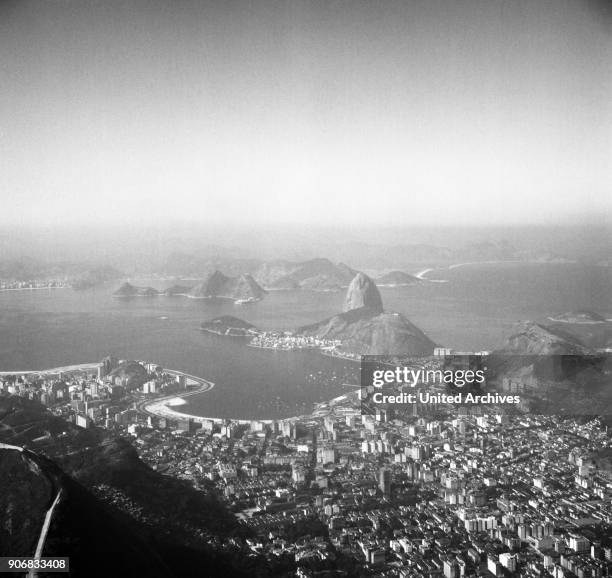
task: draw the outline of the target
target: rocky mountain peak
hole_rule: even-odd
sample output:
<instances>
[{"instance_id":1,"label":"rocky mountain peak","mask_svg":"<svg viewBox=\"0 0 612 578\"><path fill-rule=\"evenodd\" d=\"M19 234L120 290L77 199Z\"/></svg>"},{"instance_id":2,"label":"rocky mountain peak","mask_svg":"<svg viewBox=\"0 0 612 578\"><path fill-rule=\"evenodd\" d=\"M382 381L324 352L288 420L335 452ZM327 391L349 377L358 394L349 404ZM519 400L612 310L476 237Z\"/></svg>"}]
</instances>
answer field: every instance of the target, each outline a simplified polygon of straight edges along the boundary
<instances>
[{"instance_id":1,"label":"rocky mountain peak","mask_svg":"<svg viewBox=\"0 0 612 578\"><path fill-rule=\"evenodd\" d=\"M383 305L380 293L375 283L368 276L360 271L352 280L348 288L343 311L346 312L365 307L377 313L383 312Z\"/></svg>"}]
</instances>

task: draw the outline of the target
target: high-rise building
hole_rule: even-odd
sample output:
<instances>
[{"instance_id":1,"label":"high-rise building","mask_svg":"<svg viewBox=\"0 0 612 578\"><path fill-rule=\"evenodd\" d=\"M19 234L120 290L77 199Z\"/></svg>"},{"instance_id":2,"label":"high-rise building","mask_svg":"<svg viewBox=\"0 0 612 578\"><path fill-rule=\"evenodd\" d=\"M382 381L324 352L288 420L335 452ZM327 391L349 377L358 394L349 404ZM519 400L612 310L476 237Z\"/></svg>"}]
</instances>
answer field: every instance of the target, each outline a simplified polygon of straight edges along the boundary
<instances>
[{"instance_id":1,"label":"high-rise building","mask_svg":"<svg viewBox=\"0 0 612 578\"><path fill-rule=\"evenodd\" d=\"M460 574L459 570L459 566L455 560L445 560L443 565L443 569L445 578L459 578Z\"/></svg>"},{"instance_id":2,"label":"high-rise building","mask_svg":"<svg viewBox=\"0 0 612 578\"><path fill-rule=\"evenodd\" d=\"M379 488L385 497L389 497L391 492L391 472L385 468L381 468L379 471Z\"/></svg>"}]
</instances>

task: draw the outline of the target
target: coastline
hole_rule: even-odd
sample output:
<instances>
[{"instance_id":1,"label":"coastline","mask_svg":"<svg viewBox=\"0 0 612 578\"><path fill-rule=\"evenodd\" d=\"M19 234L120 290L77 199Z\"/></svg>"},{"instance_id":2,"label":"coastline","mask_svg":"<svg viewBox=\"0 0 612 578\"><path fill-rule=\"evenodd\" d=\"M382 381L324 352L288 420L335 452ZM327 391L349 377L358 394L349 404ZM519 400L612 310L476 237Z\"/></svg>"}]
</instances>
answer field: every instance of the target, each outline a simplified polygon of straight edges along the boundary
<instances>
[{"instance_id":1,"label":"coastline","mask_svg":"<svg viewBox=\"0 0 612 578\"><path fill-rule=\"evenodd\" d=\"M101 366L101 362L96 362L94 363L87 363L64 366L40 370L26 370L0 371L0 376L7 375L13 375L18 374L22 375L35 374L39 375L46 374L51 374L64 373L74 371L84 371L96 369Z\"/></svg>"},{"instance_id":2,"label":"coastline","mask_svg":"<svg viewBox=\"0 0 612 578\"><path fill-rule=\"evenodd\" d=\"M428 268L416 273L414 276L419 279L423 280L427 280L425 276L428 273L434 270L434 268Z\"/></svg>"},{"instance_id":3,"label":"coastline","mask_svg":"<svg viewBox=\"0 0 612 578\"><path fill-rule=\"evenodd\" d=\"M254 420L246 419L208 417L190 414L178 411L174 408L186 404L183 399L209 391L215 386L214 382L175 369L163 369L166 373L176 376L185 376L187 385L200 385L196 389L172 394L157 399L145 400L138 403L138 411L148 415L170 419L190 419L199 423L212 422L218 424L229 422L247 425L254 421L268 424L284 420L261 419ZM0 371L0 376L17 375L50 375L69 372L98 370L102 362L92 362L37 370L15 371ZM293 416L285 419L297 419Z\"/></svg>"},{"instance_id":4,"label":"coastline","mask_svg":"<svg viewBox=\"0 0 612 578\"><path fill-rule=\"evenodd\" d=\"M166 369L165 372L177 375L183 375L188 379L194 381L201 386L196 389L182 393L177 393L153 400L149 401L145 401L138 405L138 409L144 413L152 416L175 420L180 419L190 419L197 423L211 423L222 424L229 421L230 422L242 424L249 424L253 421L265 423L271 423L275 420L266 419L256 420L228 418L208 417L191 414L179 411L174 407L180 407L187 402L177 403L188 397L210 391L215 385L213 382L175 370L170 370Z\"/></svg>"},{"instance_id":5,"label":"coastline","mask_svg":"<svg viewBox=\"0 0 612 578\"><path fill-rule=\"evenodd\" d=\"M463 262L452 264L447 266L429 267L413 275L419 279L439 282L443 280L430 280L425 276L432 271L439 270L446 270L448 271L466 266L479 265L515 264L572 264L576 262L571 260L555 261L523 260L518 260L499 260L479 261Z\"/></svg>"},{"instance_id":6,"label":"coastline","mask_svg":"<svg viewBox=\"0 0 612 578\"><path fill-rule=\"evenodd\" d=\"M65 286L60 286L38 287L30 287L8 288L0 288L0 293L7 292L31 291L45 290L68 289L72 287L67 285Z\"/></svg>"}]
</instances>

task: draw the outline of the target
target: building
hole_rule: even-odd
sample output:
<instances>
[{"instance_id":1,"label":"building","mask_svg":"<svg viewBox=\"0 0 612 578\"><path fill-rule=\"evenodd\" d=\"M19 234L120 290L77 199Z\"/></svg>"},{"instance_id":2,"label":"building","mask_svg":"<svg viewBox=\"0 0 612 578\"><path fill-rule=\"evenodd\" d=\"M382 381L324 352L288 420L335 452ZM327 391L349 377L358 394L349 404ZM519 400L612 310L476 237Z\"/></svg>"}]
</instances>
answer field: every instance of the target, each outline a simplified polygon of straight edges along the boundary
<instances>
[{"instance_id":1,"label":"building","mask_svg":"<svg viewBox=\"0 0 612 578\"><path fill-rule=\"evenodd\" d=\"M79 414L77 414L76 417L76 425L82 428L86 429L90 427L92 423L91 419L87 416Z\"/></svg>"},{"instance_id":2,"label":"building","mask_svg":"<svg viewBox=\"0 0 612 578\"><path fill-rule=\"evenodd\" d=\"M445 560L443 564L443 570L445 578L459 578L460 574L459 566L455 560Z\"/></svg>"},{"instance_id":3,"label":"building","mask_svg":"<svg viewBox=\"0 0 612 578\"><path fill-rule=\"evenodd\" d=\"M586 538L581 535L573 534L569 536L569 547L573 550L578 553L584 552L588 552L590 549L590 541Z\"/></svg>"},{"instance_id":4,"label":"building","mask_svg":"<svg viewBox=\"0 0 612 578\"><path fill-rule=\"evenodd\" d=\"M516 571L517 567L517 556L509 553L503 553L499 555L499 561L501 565L507 569L512 572Z\"/></svg>"},{"instance_id":5,"label":"building","mask_svg":"<svg viewBox=\"0 0 612 578\"><path fill-rule=\"evenodd\" d=\"M385 497L389 497L391 492L391 472L385 468L381 468L379 471L379 488Z\"/></svg>"},{"instance_id":6,"label":"building","mask_svg":"<svg viewBox=\"0 0 612 578\"><path fill-rule=\"evenodd\" d=\"M336 459L336 450L332 447L322 447L317 449L317 462L323 464L331 463L335 463Z\"/></svg>"}]
</instances>

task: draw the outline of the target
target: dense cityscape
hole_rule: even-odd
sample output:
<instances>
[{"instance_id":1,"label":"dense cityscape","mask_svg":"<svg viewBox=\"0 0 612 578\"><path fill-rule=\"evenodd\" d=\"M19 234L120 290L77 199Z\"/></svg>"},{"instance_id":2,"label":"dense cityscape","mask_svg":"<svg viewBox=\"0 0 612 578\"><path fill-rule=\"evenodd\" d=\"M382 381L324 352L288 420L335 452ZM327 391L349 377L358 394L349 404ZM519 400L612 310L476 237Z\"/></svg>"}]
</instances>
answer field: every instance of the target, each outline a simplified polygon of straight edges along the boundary
<instances>
[{"instance_id":1,"label":"dense cityscape","mask_svg":"<svg viewBox=\"0 0 612 578\"><path fill-rule=\"evenodd\" d=\"M108 356L103 362L54 372L3 375L0 381L0 395L15 395L39 401L56 414L82 428L102 427L130 441L143 461L160 473L187 481L197 489L212 489L252 533L241 546L262 557L289 560L298 576L312 576L319 572L341 568L347 573L380 576L508 576L607 577L612 566L612 477L600 456L612 453L612 439L600 419L525 415L407 417L380 410L371 416L362 412L359 389L316 406L310 414L289 419L258 421L156 417L147 408L155 400L182 395L203 386L192 378L151 363L118 360ZM120 509L137 516L131 501L101 485L96 489ZM32 440L32 449L44 452L45 437Z\"/></svg>"}]
</instances>

